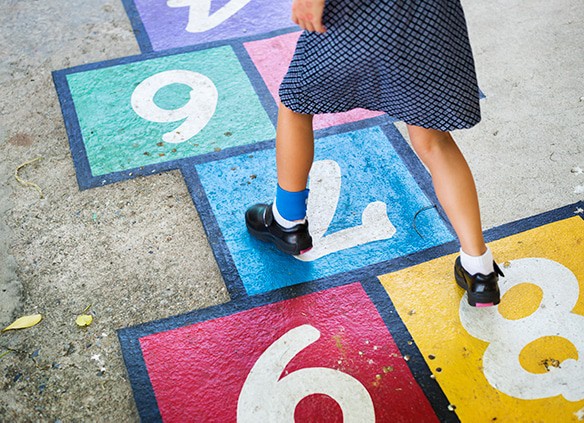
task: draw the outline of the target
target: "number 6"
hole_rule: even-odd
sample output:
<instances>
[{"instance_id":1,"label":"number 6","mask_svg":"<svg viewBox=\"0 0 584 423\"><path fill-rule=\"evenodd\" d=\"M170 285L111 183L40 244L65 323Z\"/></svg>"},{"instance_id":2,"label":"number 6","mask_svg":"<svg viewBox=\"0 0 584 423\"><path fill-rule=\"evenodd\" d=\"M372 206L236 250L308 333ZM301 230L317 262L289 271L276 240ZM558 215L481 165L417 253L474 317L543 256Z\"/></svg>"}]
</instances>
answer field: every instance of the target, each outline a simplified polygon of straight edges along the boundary
<instances>
[{"instance_id":1,"label":"number 6","mask_svg":"<svg viewBox=\"0 0 584 423\"><path fill-rule=\"evenodd\" d=\"M353 377L334 369L318 367L301 369L280 378L286 366L297 354L320 338L320 331L309 325L303 325L290 330L270 346L260 357L251 370L244 384L238 400L237 419L239 423L272 422L294 422L294 412L297 405L303 398L313 394L325 394L334 399L342 409L344 422L367 423L376 421L372 399L363 385Z\"/></svg>"}]
</instances>

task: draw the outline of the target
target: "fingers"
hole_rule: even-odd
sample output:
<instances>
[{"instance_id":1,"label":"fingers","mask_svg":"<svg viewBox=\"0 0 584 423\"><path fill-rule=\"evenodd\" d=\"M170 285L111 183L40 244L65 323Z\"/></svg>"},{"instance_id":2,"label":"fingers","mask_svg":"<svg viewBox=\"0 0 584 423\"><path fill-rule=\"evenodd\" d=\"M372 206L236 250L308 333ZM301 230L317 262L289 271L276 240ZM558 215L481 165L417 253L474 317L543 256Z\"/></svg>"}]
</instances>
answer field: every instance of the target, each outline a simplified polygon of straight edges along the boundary
<instances>
[{"instance_id":1,"label":"fingers","mask_svg":"<svg viewBox=\"0 0 584 423\"><path fill-rule=\"evenodd\" d=\"M292 21L298 25L304 30L312 32L317 32L322 33L326 32L326 29L322 22L322 16L324 8L324 1L322 0L309 1L303 0L294 0L292 7Z\"/></svg>"},{"instance_id":2,"label":"fingers","mask_svg":"<svg viewBox=\"0 0 584 423\"><path fill-rule=\"evenodd\" d=\"M326 32L326 28L321 21L304 19L300 19L293 15L292 21L298 25L304 30L312 32L317 32L322 33Z\"/></svg>"},{"instance_id":3,"label":"fingers","mask_svg":"<svg viewBox=\"0 0 584 423\"><path fill-rule=\"evenodd\" d=\"M315 31L321 33L325 33L326 31L326 27L323 25L322 20L320 20L313 22L314 30Z\"/></svg>"}]
</instances>

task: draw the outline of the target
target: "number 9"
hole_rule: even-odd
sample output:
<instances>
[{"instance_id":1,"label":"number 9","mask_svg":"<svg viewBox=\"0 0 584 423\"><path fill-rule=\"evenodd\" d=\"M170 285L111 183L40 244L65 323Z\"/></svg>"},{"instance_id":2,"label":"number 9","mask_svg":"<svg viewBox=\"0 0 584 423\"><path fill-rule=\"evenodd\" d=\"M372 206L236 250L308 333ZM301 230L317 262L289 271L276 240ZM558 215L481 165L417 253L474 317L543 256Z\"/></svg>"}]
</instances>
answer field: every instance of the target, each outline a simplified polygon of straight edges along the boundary
<instances>
[{"instance_id":1,"label":"number 9","mask_svg":"<svg viewBox=\"0 0 584 423\"><path fill-rule=\"evenodd\" d=\"M142 118L150 121L163 123L184 120L176 129L163 135L162 140L169 143L182 143L199 133L207 124L215 112L218 99L218 92L212 81L206 76L196 72L184 70L169 70L154 75L141 82L132 93L131 104L134 111ZM191 88L189 101L182 107L171 110L161 108L155 104L154 97L160 89L171 84L185 84Z\"/></svg>"}]
</instances>

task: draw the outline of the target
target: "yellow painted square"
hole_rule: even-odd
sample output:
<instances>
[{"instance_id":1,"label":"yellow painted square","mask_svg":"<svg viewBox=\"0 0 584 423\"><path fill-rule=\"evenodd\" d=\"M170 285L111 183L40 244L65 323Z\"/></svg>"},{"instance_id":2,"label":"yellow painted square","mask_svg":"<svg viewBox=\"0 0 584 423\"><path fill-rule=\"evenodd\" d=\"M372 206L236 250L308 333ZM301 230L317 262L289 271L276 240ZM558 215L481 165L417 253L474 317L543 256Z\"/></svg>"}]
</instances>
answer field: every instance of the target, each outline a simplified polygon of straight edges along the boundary
<instances>
[{"instance_id":1,"label":"yellow painted square","mask_svg":"<svg viewBox=\"0 0 584 423\"><path fill-rule=\"evenodd\" d=\"M490 308L469 308L462 291L454 282L453 267L456 254L440 258L380 277L380 281L390 296L399 314L451 404L456 405L456 413L463 422L567 422L584 420L584 348L582 340L584 336L584 220L575 216L496 241L489 244L508 281L520 270L520 278L531 273L530 280L515 278L519 283L505 292L499 306ZM497 334L489 353L485 355L490 343L470 335L462 324L461 315L470 327ZM490 360L486 357L502 345L515 352L510 354L512 361L506 361L507 355L499 353L503 360ZM563 389L565 395L572 396L568 401L562 393L534 399L520 398ZM531 334L539 338L535 341L521 346L521 339ZM510 388L518 379L517 374L532 382ZM496 389L488 380L486 374L492 375L491 380L503 380ZM520 366L517 372L505 370L511 365ZM568 379L573 389L560 386ZM549 288L539 288L545 278ZM520 394L511 396L503 391ZM501 280L500 285L512 283ZM540 318L547 312L547 318Z\"/></svg>"}]
</instances>

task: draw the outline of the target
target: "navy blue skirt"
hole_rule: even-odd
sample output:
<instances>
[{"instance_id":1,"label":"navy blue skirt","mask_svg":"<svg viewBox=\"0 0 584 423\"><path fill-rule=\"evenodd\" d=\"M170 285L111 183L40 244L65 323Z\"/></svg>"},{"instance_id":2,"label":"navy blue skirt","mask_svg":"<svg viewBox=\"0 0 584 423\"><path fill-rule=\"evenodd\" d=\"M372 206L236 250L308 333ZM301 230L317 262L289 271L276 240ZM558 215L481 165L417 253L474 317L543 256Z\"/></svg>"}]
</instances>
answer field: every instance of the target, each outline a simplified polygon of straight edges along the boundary
<instances>
[{"instance_id":1,"label":"navy blue skirt","mask_svg":"<svg viewBox=\"0 0 584 423\"><path fill-rule=\"evenodd\" d=\"M327 0L323 17L327 30L325 34L303 32L300 37L291 64L279 90L280 99L285 106L298 113L313 114L344 112L356 108L385 112L391 116L408 124L447 131L472 127L480 121L479 91L464 14L459 0Z\"/></svg>"}]
</instances>

